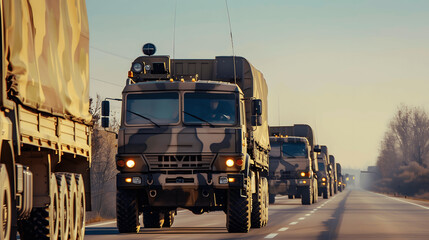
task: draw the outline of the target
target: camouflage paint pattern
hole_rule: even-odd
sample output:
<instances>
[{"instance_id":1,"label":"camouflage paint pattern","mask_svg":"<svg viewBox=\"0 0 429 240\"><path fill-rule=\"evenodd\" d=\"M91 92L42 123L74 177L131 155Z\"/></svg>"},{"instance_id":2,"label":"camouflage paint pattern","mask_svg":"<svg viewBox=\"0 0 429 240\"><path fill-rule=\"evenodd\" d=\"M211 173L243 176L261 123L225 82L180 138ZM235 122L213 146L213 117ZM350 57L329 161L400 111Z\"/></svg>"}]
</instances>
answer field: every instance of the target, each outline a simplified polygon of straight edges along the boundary
<instances>
[{"instance_id":1,"label":"camouflage paint pattern","mask_svg":"<svg viewBox=\"0 0 429 240\"><path fill-rule=\"evenodd\" d=\"M3 79L2 96L7 96L6 91L13 95L24 105L30 108L59 116L88 123L92 120L89 111L89 71L88 67L89 37L88 21L86 11L86 5L84 0L65 1L37 0L2 0L3 4L4 32L4 39L2 66Z\"/></svg>"}]
</instances>

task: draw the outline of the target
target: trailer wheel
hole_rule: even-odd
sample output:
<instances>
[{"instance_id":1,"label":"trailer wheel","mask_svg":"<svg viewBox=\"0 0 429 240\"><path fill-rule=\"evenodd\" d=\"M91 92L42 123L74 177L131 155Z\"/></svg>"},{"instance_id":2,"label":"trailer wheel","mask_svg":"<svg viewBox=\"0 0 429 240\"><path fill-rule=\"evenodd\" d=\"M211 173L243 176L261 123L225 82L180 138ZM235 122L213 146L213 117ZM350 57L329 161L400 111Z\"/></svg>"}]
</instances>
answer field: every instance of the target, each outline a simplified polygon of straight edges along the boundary
<instances>
[{"instance_id":1,"label":"trailer wheel","mask_svg":"<svg viewBox=\"0 0 429 240\"><path fill-rule=\"evenodd\" d=\"M258 186L256 194L252 194L252 204L251 223L251 227L254 228L259 228L263 227L264 213L265 209L264 202L264 194L263 183L262 178L258 178Z\"/></svg>"},{"instance_id":2,"label":"trailer wheel","mask_svg":"<svg viewBox=\"0 0 429 240\"><path fill-rule=\"evenodd\" d=\"M273 194L269 194L269 202L270 204L274 204L275 202L275 196L277 195Z\"/></svg>"},{"instance_id":3,"label":"trailer wheel","mask_svg":"<svg viewBox=\"0 0 429 240\"><path fill-rule=\"evenodd\" d=\"M77 189L75 177L73 173L65 173L64 175L66 180L69 199L68 198L69 204L69 239L76 239L77 237L78 218L78 208Z\"/></svg>"},{"instance_id":4,"label":"trailer wheel","mask_svg":"<svg viewBox=\"0 0 429 240\"><path fill-rule=\"evenodd\" d=\"M59 197L59 209L60 211L59 216L60 214L59 223L59 238L62 239L67 239L69 234L70 224L69 226L70 218L70 210L69 193L67 187L67 182L64 173L55 173L55 174L57 181Z\"/></svg>"},{"instance_id":5,"label":"trailer wheel","mask_svg":"<svg viewBox=\"0 0 429 240\"><path fill-rule=\"evenodd\" d=\"M143 208L143 220L144 228L162 228L162 227L164 224L164 213L159 210L152 208L148 207L144 207L146 208Z\"/></svg>"},{"instance_id":6,"label":"trailer wheel","mask_svg":"<svg viewBox=\"0 0 429 240\"><path fill-rule=\"evenodd\" d=\"M138 201L136 194L133 192L125 190L117 190L116 203L117 223L117 227L120 233L134 233L139 232L140 226L139 220Z\"/></svg>"},{"instance_id":7,"label":"trailer wheel","mask_svg":"<svg viewBox=\"0 0 429 240\"><path fill-rule=\"evenodd\" d=\"M0 203L1 209L0 214L0 218L2 222L0 239L3 240L7 240L10 238L11 230L11 195L11 191L9 179L6 167L4 164L1 164L0 171Z\"/></svg>"},{"instance_id":8,"label":"trailer wheel","mask_svg":"<svg viewBox=\"0 0 429 240\"><path fill-rule=\"evenodd\" d=\"M41 240L58 239L59 224L60 216L59 200L57 182L55 174L51 174L49 186L50 190L50 204L45 208L33 208L30 217L27 219L18 221L18 229L20 234L20 238L24 240L41 239Z\"/></svg>"},{"instance_id":9,"label":"trailer wheel","mask_svg":"<svg viewBox=\"0 0 429 240\"><path fill-rule=\"evenodd\" d=\"M175 212L177 211L173 210L170 210L172 211L168 211L164 213L164 222L162 226L162 227L166 227L167 228L172 226L174 222Z\"/></svg>"},{"instance_id":10,"label":"trailer wheel","mask_svg":"<svg viewBox=\"0 0 429 240\"><path fill-rule=\"evenodd\" d=\"M244 233L249 231L251 224L252 200L252 196L250 184L250 178L245 179L246 183L246 188L242 190L240 189L228 189L228 196L227 205L226 226L229 233L235 232L239 232ZM241 196L243 190L244 197Z\"/></svg>"},{"instance_id":11,"label":"trailer wheel","mask_svg":"<svg viewBox=\"0 0 429 240\"><path fill-rule=\"evenodd\" d=\"M310 205L312 202L313 201L312 196L313 196L312 191L312 187L310 186L306 187L305 186L302 190L302 194L301 199L302 205Z\"/></svg>"},{"instance_id":12,"label":"trailer wheel","mask_svg":"<svg viewBox=\"0 0 429 240\"><path fill-rule=\"evenodd\" d=\"M266 226L268 222L269 214L268 210L269 202L269 197L268 182L267 178L263 178L263 182L264 196L264 203L265 207L264 216L263 226Z\"/></svg>"},{"instance_id":13,"label":"trailer wheel","mask_svg":"<svg viewBox=\"0 0 429 240\"><path fill-rule=\"evenodd\" d=\"M77 190L76 213L77 225L76 230L77 228L76 235L76 240L82 240L84 239L85 231L86 208L85 193L84 181L82 175L80 174L74 174L75 178Z\"/></svg>"}]
</instances>

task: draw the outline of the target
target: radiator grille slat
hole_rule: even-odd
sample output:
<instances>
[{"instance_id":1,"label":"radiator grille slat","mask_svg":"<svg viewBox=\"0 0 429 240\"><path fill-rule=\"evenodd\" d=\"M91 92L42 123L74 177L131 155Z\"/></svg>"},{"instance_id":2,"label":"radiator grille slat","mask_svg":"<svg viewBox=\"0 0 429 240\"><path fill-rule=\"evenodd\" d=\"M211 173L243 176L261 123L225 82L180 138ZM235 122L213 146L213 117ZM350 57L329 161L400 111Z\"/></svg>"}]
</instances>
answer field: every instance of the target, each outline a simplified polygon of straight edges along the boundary
<instances>
[{"instance_id":1,"label":"radiator grille slat","mask_svg":"<svg viewBox=\"0 0 429 240\"><path fill-rule=\"evenodd\" d=\"M152 170L161 170L182 169L209 170L214 157L214 155L145 155L145 157L150 166Z\"/></svg>"}]
</instances>

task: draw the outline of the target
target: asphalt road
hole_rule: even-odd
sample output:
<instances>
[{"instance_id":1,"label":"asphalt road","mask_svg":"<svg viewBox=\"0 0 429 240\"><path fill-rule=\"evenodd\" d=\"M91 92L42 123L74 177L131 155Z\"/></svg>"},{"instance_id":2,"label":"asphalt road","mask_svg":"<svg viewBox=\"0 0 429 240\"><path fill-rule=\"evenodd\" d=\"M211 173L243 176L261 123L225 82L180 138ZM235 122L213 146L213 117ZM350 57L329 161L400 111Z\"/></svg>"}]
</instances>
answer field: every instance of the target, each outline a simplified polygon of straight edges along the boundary
<instances>
[{"instance_id":1,"label":"asphalt road","mask_svg":"<svg viewBox=\"0 0 429 240\"><path fill-rule=\"evenodd\" d=\"M308 206L300 205L300 199L291 200L286 197L277 197L275 204L269 206L269 222L266 227L259 229L251 229L249 233L228 233L225 227L225 214L221 212L215 212L196 216L187 210L179 211L172 228L154 229L141 228L140 232L135 234L119 234L114 221L87 225L85 239L92 240L130 239L429 239L429 202L411 200L400 198L394 198L358 189L349 189L326 200L321 198L318 203Z\"/></svg>"}]
</instances>

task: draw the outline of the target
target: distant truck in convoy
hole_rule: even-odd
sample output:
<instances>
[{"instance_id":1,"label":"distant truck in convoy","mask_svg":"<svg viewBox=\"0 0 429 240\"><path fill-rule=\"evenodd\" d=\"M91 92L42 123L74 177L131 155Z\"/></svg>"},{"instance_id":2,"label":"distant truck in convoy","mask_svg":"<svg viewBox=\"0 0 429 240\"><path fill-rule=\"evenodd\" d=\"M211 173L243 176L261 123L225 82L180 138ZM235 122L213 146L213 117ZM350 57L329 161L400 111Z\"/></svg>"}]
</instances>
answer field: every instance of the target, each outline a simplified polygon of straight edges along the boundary
<instances>
[{"instance_id":1,"label":"distant truck in convoy","mask_svg":"<svg viewBox=\"0 0 429 240\"><path fill-rule=\"evenodd\" d=\"M271 146L269 176L269 183L270 203L274 203L276 194L287 195L291 198L295 197L301 197L302 204L307 205L314 203L318 201L318 195L317 174L318 166L315 152L320 150L315 150L314 137L313 132L310 126L305 124L296 124L293 126L276 126L270 127L270 140Z\"/></svg>"},{"instance_id":2,"label":"distant truck in convoy","mask_svg":"<svg viewBox=\"0 0 429 240\"><path fill-rule=\"evenodd\" d=\"M0 216L2 227L0 227L0 239L16 239L18 230L21 239L83 239L85 231L85 209L90 211L90 182L92 118L89 109L89 76L88 66L89 34L85 0L76 0L71 4L67 1L26 1L1 0L0 4L1 20L1 93L0 104L1 150L0 167Z\"/></svg>"},{"instance_id":3,"label":"distant truck in convoy","mask_svg":"<svg viewBox=\"0 0 429 240\"><path fill-rule=\"evenodd\" d=\"M323 196L324 199L328 199L330 195L331 189L335 187L333 186L332 186L330 178L331 178L330 174L331 168L328 159L327 155L323 151L317 154L318 166L318 170L317 174L318 178L318 190L319 196ZM322 146L322 150L323 148L325 146Z\"/></svg>"},{"instance_id":4,"label":"distant truck in convoy","mask_svg":"<svg viewBox=\"0 0 429 240\"><path fill-rule=\"evenodd\" d=\"M338 190L336 186L337 186L337 181L338 183L337 176L337 167L335 157L333 155L329 155L330 163L332 169L333 181L333 194L337 194L337 190Z\"/></svg>"},{"instance_id":5,"label":"distant truck in convoy","mask_svg":"<svg viewBox=\"0 0 429 240\"><path fill-rule=\"evenodd\" d=\"M333 189L335 188L334 181L334 172L332 166L332 162L331 164L328 151L328 147L325 145L321 146L320 145L321 150L320 154L324 154L325 155L328 167L327 172L328 176L327 177L327 183L329 186L328 192L330 196L332 196L334 195L334 191Z\"/></svg>"},{"instance_id":6,"label":"distant truck in convoy","mask_svg":"<svg viewBox=\"0 0 429 240\"><path fill-rule=\"evenodd\" d=\"M119 131L118 152L116 159L117 168L120 172L117 176L117 226L120 233L139 232L139 216L142 212L144 228L155 228L168 227L172 225L177 208L185 208L196 214L218 210L226 212L226 226L229 232L248 232L250 227L264 227L268 220L268 156L270 148L267 119L267 85L263 75L243 57L217 57L213 59L172 59L168 56L154 56L155 46L147 43L142 49L147 56L141 56L133 61L126 85L122 93L122 117ZM103 102L103 126L108 127L108 102Z\"/></svg>"},{"instance_id":7,"label":"distant truck in convoy","mask_svg":"<svg viewBox=\"0 0 429 240\"><path fill-rule=\"evenodd\" d=\"M337 163L336 162L337 170L337 181L338 179L337 185L338 191L342 192L344 188L343 179L343 177L341 169L341 164Z\"/></svg>"}]
</instances>

